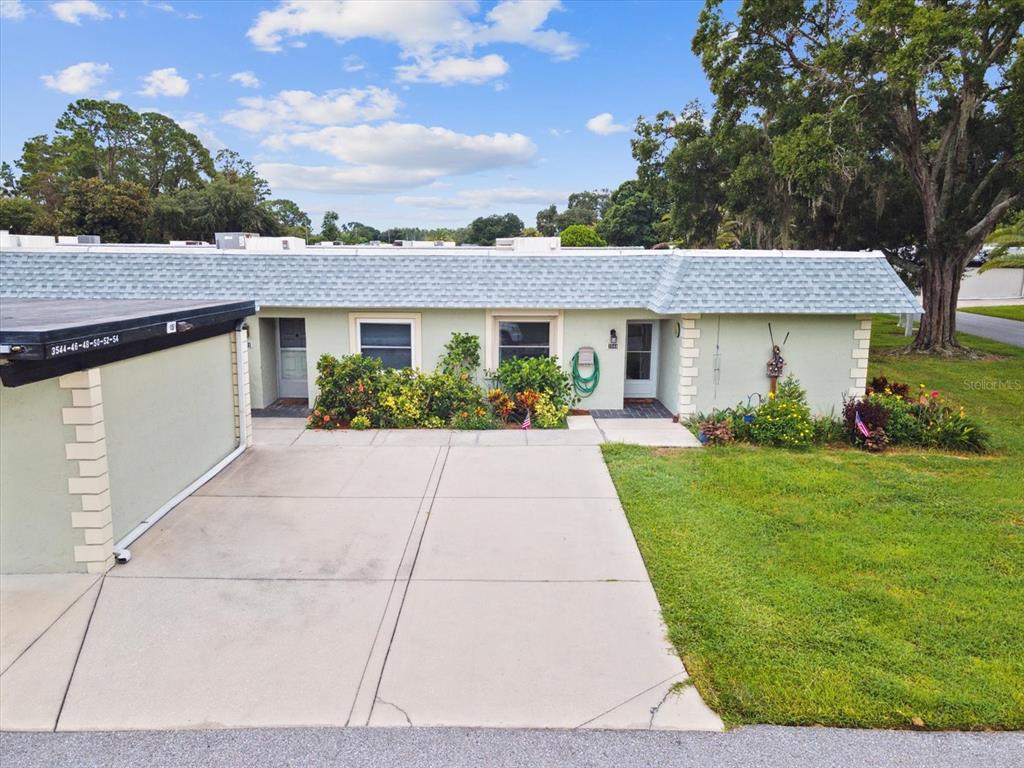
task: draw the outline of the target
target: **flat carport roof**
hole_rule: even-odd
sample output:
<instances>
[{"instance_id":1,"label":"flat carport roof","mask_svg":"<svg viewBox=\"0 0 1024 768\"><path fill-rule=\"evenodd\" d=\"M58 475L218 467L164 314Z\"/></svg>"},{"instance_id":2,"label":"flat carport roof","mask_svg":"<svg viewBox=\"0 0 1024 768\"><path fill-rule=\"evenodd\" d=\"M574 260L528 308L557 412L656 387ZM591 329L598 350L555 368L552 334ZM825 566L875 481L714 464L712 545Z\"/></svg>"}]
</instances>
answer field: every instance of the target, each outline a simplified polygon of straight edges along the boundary
<instances>
[{"instance_id":1,"label":"flat carport roof","mask_svg":"<svg viewBox=\"0 0 1024 768\"><path fill-rule=\"evenodd\" d=\"M0 376L5 386L17 386L196 341L231 330L238 321L255 313L255 302L234 300L208 301L75 299L18 299L0 298L0 356L7 364L0 366Z\"/></svg>"}]
</instances>

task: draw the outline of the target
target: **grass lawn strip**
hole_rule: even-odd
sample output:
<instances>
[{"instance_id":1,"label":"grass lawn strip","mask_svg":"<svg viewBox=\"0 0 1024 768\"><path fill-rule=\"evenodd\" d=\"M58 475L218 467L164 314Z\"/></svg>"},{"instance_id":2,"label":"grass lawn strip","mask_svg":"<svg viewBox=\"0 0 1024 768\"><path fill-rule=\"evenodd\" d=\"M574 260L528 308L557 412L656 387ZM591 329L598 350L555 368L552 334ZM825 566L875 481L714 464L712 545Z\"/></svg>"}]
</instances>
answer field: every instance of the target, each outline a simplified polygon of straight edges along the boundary
<instances>
[{"instance_id":1,"label":"grass lawn strip","mask_svg":"<svg viewBox=\"0 0 1024 768\"><path fill-rule=\"evenodd\" d=\"M728 724L762 723L950 729L1024 729L1024 445L1024 350L965 335L962 342L989 355L989 359L966 361L888 354L906 343L893 318L878 317L873 331L871 374L935 388L976 416L991 432L996 453L981 458L920 451L893 451L879 456L841 447L794 451L744 446L685 452L610 444L603 450L658 595L670 635L702 695Z\"/></svg>"},{"instance_id":2,"label":"grass lawn strip","mask_svg":"<svg viewBox=\"0 0 1024 768\"><path fill-rule=\"evenodd\" d=\"M988 306L968 307L958 308L958 311L990 316L1000 318L1020 321L1024 321L1024 304L1008 305Z\"/></svg>"}]
</instances>

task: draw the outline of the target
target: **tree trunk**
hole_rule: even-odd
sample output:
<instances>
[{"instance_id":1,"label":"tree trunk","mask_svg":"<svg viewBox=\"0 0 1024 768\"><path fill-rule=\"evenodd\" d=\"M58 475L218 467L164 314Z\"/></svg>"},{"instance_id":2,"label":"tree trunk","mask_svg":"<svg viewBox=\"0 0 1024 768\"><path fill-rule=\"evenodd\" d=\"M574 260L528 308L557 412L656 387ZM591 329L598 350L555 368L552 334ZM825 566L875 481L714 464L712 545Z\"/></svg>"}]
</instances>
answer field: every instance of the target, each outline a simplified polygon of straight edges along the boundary
<instances>
[{"instance_id":1,"label":"tree trunk","mask_svg":"<svg viewBox=\"0 0 1024 768\"><path fill-rule=\"evenodd\" d=\"M957 254L929 255L922 273L922 295L925 314L921 319L917 335L910 348L914 351L947 354L959 351L960 347L955 334L956 308L964 260Z\"/></svg>"}]
</instances>

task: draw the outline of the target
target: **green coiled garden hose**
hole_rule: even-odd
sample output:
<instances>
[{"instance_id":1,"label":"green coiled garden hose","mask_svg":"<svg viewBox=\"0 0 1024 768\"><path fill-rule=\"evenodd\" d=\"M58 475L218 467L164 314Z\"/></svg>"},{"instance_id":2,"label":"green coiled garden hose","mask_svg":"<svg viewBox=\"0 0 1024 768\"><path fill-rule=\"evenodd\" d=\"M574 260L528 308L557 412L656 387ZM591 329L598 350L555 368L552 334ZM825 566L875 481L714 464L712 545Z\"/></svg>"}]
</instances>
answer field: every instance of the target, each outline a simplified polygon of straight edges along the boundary
<instances>
[{"instance_id":1,"label":"green coiled garden hose","mask_svg":"<svg viewBox=\"0 0 1024 768\"><path fill-rule=\"evenodd\" d=\"M600 367L599 358L595 350L594 355L593 371L590 376L585 376L580 372L578 363L579 355L578 351L572 356L572 379L574 388L581 397L587 397L595 391L598 385L600 377Z\"/></svg>"}]
</instances>

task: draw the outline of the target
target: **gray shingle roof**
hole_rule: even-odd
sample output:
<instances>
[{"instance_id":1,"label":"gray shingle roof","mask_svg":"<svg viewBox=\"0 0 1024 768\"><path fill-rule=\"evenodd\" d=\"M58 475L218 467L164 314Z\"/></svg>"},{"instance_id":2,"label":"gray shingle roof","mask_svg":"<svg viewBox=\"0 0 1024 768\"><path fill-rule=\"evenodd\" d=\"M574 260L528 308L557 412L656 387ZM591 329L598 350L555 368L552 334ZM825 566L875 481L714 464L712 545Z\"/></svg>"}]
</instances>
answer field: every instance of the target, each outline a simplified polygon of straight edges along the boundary
<instances>
[{"instance_id":1,"label":"gray shingle roof","mask_svg":"<svg viewBox=\"0 0 1024 768\"><path fill-rule=\"evenodd\" d=\"M101 247L44 251L14 249L0 254L0 296L23 298L214 299L253 299L262 306L381 308L644 308L663 315L687 312L841 314L879 312L921 312L921 307L881 254L800 252L638 251L561 250L548 255L530 256L485 249L419 252L386 250L353 253L210 251L137 252L122 246L104 251Z\"/></svg>"}]
</instances>

